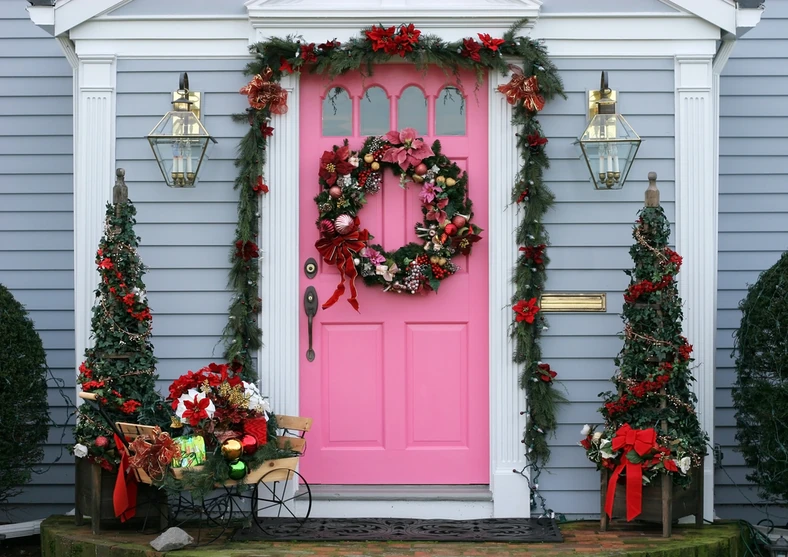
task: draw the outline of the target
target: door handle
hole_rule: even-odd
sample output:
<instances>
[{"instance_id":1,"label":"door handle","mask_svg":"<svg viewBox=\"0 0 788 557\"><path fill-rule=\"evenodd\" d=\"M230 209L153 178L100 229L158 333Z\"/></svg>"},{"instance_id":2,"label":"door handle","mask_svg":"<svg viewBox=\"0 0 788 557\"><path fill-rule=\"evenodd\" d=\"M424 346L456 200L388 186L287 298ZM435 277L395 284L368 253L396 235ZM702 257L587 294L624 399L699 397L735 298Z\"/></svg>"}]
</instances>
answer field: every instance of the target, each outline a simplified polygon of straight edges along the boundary
<instances>
[{"instance_id":1,"label":"door handle","mask_svg":"<svg viewBox=\"0 0 788 557\"><path fill-rule=\"evenodd\" d=\"M305 312L308 318L308 348L306 352L306 357L309 362L315 361L315 352L312 347L313 343L313 319L317 312L318 306L318 299L316 290L313 286L309 286L305 291L304 296L304 306Z\"/></svg>"}]
</instances>

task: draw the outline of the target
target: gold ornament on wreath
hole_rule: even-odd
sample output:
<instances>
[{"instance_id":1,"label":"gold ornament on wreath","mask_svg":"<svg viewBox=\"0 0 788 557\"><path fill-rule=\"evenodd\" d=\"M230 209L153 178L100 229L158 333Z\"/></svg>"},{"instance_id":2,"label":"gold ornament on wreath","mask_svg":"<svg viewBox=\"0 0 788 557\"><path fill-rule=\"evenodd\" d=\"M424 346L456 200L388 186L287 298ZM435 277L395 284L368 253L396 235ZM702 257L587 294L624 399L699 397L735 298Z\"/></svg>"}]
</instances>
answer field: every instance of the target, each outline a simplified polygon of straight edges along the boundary
<instances>
[{"instance_id":1,"label":"gold ornament on wreath","mask_svg":"<svg viewBox=\"0 0 788 557\"><path fill-rule=\"evenodd\" d=\"M358 311L358 304L355 280L359 275L367 285L381 285L386 292L417 294L438 290L441 282L457 272L459 268L452 260L456 255L470 255L473 244L481 240L482 229L471 222L473 216L471 200L467 198L468 175L441 152L440 142L436 140L430 148L412 127L399 131L391 131L385 135L368 137L359 151L352 151L346 139L343 144L323 153L319 167L319 180L323 189L315 199L320 215L316 223L321 236L315 245L325 262L336 266L340 273L340 282L332 296L322 307L327 310L345 293L345 279L349 282L350 291L349 304ZM390 253L371 241L373 237L367 229L362 229L359 214L368 196L379 192L383 182L383 171L392 169L403 188L411 184L421 187L419 198L422 204L423 220L415 224L415 233L423 242L412 242Z\"/></svg>"}]
</instances>

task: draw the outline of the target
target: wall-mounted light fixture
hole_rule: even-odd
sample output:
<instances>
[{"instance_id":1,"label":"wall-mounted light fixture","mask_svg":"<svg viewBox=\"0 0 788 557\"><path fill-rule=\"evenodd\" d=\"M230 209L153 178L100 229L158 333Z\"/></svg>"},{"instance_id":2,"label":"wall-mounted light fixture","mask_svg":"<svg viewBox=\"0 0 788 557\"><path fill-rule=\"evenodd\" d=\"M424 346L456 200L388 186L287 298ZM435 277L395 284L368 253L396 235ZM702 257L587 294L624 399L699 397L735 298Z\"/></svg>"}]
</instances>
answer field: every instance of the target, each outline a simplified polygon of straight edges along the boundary
<instances>
[{"instance_id":1,"label":"wall-mounted light fixture","mask_svg":"<svg viewBox=\"0 0 788 557\"><path fill-rule=\"evenodd\" d=\"M597 190L622 189L642 140L624 118L616 112L616 91L611 90L608 85L607 72L602 72L600 91L589 91L589 124L577 142L580 146L583 157L588 167L592 183Z\"/></svg>"},{"instance_id":2,"label":"wall-mounted light fixture","mask_svg":"<svg viewBox=\"0 0 788 557\"><path fill-rule=\"evenodd\" d=\"M179 89L173 93L172 109L165 115L147 136L162 174L169 187L194 187L209 144L218 142L207 131L200 120L200 92L189 91L188 74L182 73L180 77Z\"/></svg>"},{"instance_id":3,"label":"wall-mounted light fixture","mask_svg":"<svg viewBox=\"0 0 788 557\"><path fill-rule=\"evenodd\" d=\"M772 543L767 546L769 550L771 556L776 557L784 557L788 556L788 541L784 537L780 536L778 540Z\"/></svg>"}]
</instances>

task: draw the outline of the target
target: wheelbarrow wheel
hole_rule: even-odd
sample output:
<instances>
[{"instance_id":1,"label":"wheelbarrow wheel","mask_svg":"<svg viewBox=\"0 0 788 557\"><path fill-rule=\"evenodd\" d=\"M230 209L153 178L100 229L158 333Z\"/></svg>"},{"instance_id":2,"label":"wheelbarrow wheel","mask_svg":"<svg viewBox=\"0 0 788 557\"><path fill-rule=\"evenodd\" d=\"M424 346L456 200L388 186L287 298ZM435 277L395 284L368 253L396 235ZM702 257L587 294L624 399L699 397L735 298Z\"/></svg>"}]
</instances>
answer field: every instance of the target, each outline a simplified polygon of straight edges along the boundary
<instances>
[{"instance_id":1,"label":"wheelbarrow wheel","mask_svg":"<svg viewBox=\"0 0 788 557\"><path fill-rule=\"evenodd\" d=\"M263 532L271 536L286 536L299 530L305 523L311 512L312 498L310 486L303 476L294 469L272 469L260 479L255 488L255 500L257 508L253 515L254 521Z\"/></svg>"}]
</instances>

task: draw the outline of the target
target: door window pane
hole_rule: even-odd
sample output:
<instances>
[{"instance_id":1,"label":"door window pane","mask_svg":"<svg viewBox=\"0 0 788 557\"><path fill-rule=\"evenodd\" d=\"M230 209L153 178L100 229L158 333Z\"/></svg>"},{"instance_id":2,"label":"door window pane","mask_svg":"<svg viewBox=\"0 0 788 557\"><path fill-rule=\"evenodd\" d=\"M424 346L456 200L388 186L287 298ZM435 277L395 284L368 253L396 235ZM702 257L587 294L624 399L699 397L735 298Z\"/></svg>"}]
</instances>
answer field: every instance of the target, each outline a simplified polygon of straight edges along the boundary
<instances>
[{"instance_id":1,"label":"door window pane","mask_svg":"<svg viewBox=\"0 0 788 557\"><path fill-rule=\"evenodd\" d=\"M404 90L398 102L398 130L410 127L415 129L420 136L427 134L427 100L421 90L415 86L410 86Z\"/></svg>"},{"instance_id":2,"label":"door window pane","mask_svg":"<svg viewBox=\"0 0 788 557\"><path fill-rule=\"evenodd\" d=\"M330 90L323 102L322 115L322 132L323 136L348 136L352 135L352 103L348 92L340 87L337 87Z\"/></svg>"},{"instance_id":3,"label":"door window pane","mask_svg":"<svg viewBox=\"0 0 788 557\"><path fill-rule=\"evenodd\" d=\"M366 90L360 101L360 117L361 121L360 132L361 136L382 135L390 131L390 111L389 100L384 90L380 87L374 86Z\"/></svg>"},{"instance_id":4,"label":"door window pane","mask_svg":"<svg viewBox=\"0 0 788 557\"><path fill-rule=\"evenodd\" d=\"M436 100L436 135L451 136L463 136L466 132L466 128L465 99L460 91L454 87L445 87L441 91Z\"/></svg>"}]
</instances>

